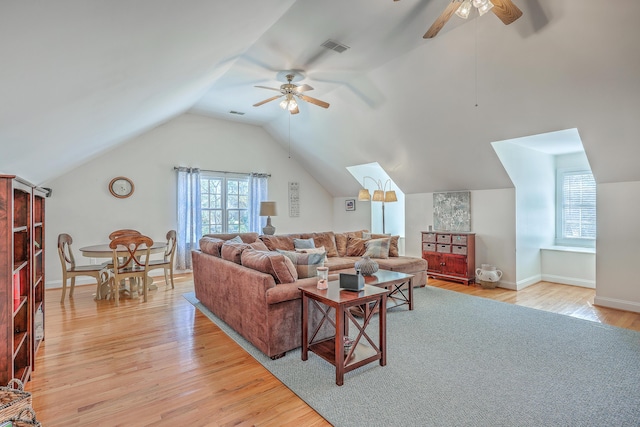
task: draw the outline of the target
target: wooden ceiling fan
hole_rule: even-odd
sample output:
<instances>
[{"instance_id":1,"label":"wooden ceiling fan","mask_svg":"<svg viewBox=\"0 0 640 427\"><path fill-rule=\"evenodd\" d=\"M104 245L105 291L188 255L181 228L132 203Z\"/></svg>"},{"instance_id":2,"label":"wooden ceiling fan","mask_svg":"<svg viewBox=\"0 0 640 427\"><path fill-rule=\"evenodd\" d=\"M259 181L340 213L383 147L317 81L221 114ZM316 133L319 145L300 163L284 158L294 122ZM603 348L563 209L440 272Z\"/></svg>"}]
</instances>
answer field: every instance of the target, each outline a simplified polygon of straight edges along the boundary
<instances>
[{"instance_id":1,"label":"wooden ceiling fan","mask_svg":"<svg viewBox=\"0 0 640 427\"><path fill-rule=\"evenodd\" d=\"M522 16L522 11L509 0L452 0L440 16L435 21L422 38L434 38L449 20L453 14L460 9L460 13L464 14L464 8L468 17L472 5L476 7L482 15L486 11L490 10L507 26Z\"/></svg>"},{"instance_id":2,"label":"wooden ceiling fan","mask_svg":"<svg viewBox=\"0 0 640 427\"><path fill-rule=\"evenodd\" d=\"M310 85L304 84L299 86L291 82L304 78L301 72L291 71L279 73L280 76L282 73L288 82L280 86L280 88L275 88L264 86L254 86L256 87L280 92L280 94L264 100L253 105L255 107L259 106L282 97L285 97L280 103L280 107L290 112L290 114L298 114L299 112L298 105L296 99L297 98L324 108L328 108L330 104L302 93L314 89Z\"/></svg>"}]
</instances>

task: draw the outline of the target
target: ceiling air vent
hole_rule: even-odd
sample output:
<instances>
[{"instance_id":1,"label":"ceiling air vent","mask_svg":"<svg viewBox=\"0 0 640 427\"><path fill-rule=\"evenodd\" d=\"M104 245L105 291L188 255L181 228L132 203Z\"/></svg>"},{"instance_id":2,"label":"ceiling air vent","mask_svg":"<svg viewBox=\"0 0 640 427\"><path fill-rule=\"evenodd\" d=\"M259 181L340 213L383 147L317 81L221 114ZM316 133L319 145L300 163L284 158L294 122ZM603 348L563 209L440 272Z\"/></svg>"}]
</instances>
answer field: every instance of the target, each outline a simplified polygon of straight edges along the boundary
<instances>
[{"instance_id":1,"label":"ceiling air vent","mask_svg":"<svg viewBox=\"0 0 640 427\"><path fill-rule=\"evenodd\" d=\"M231 114L239 115L243 115L245 114L244 112L240 112L232 110L228 112Z\"/></svg>"},{"instance_id":2,"label":"ceiling air vent","mask_svg":"<svg viewBox=\"0 0 640 427\"><path fill-rule=\"evenodd\" d=\"M322 46L328 49L333 50L339 53L346 51L349 47L345 45L331 40L327 40L320 46Z\"/></svg>"}]
</instances>

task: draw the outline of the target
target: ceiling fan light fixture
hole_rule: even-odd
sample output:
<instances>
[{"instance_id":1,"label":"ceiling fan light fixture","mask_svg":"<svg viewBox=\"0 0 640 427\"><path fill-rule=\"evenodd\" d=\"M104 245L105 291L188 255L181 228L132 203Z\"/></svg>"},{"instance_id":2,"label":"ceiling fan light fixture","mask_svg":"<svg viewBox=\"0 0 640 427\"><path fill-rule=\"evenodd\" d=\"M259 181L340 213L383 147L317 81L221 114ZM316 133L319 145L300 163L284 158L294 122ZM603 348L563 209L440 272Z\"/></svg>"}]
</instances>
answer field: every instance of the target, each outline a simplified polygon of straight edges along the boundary
<instances>
[{"instance_id":1,"label":"ceiling fan light fixture","mask_svg":"<svg viewBox=\"0 0 640 427\"><path fill-rule=\"evenodd\" d=\"M461 5L456 11L456 15L460 17L460 18L467 19L470 13L472 5L471 0L464 0L464 1Z\"/></svg>"},{"instance_id":2,"label":"ceiling fan light fixture","mask_svg":"<svg viewBox=\"0 0 640 427\"><path fill-rule=\"evenodd\" d=\"M478 7L478 11L480 16L484 15L486 13L494 7L493 3L490 1L485 1L487 2Z\"/></svg>"}]
</instances>

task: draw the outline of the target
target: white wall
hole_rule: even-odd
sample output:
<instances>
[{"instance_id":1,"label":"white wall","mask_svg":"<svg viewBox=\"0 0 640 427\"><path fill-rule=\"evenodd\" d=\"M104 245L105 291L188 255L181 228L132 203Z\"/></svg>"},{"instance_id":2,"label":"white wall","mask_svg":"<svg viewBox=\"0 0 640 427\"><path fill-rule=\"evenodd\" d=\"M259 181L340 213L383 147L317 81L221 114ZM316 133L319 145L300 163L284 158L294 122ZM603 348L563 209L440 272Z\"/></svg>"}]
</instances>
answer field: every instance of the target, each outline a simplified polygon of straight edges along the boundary
<instances>
[{"instance_id":1,"label":"white wall","mask_svg":"<svg viewBox=\"0 0 640 427\"><path fill-rule=\"evenodd\" d=\"M278 233L331 230L333 226L334 200L293 158L260 127L190 114L185 114L136 138L42 186L53 188L53 194L46 202L46 237L47 241L46 266L48 287L58 287L61 283L61 268L56 250L57 235L64 232L71 234L74 240L73 246L78 264L88 264L91 260L81 256L78 249L84 246L107 242L110 231L122 228L135 228L157 240L164 240L167 230L176 228L176 173L172 167L180 165L215 170L270 173L269 188L269 199L277 201L279 215L271 219ZM134 195L126 199L117 199L110 195L107 186L111 179L120 175L130 177L135 185ZM288 217L288 181L297 181L300 185L300 215L297 219Z\"/></svg>"},{"instance_id":2,"label":"white wall","mask_svg":"<svg viewBox=\"0 0 640 427\"><path fill-rule=\"evenodd\" d=\"M542 280L557 283L586 287L591 288L595 288L596 273L596 255L592 248L562 248L555 247L551 248L541 249L541 262Z\"/></svg>"},{"instance_id":3,"label":"white wall","mask_svg":"<svg viewBox=\"0 0 640 427\"><path fill-rule=\"evenodd\" d=\"M516 289L520 289L540 281L542 277L540 248L554 244L555 228L555 159L552 155L540 152L509 141L503 141L492 144L516 189Z\"/></svg>"},{"instance_id":4,"label":"white wall","mask_svg":"<svg viewBox=\"0 0 640 427\"><path fill-rule=\"evenodd\" d=\"M640 210L640 182L628 182L624 183L597 184L597 236L596 278L597 282L595 304L621 309L640 312L640 287L638 283L638 262L640 258L640 222L637 215Z\"/></svg>"},{"instance_id":5,"label":"white wall","mask_svg":"<svg viewBox=\"0 0 640 427\"><path fill-rule=\"evenodd\" d=\"M515 189L500 189L493 190L471 191L471 231L476 233L476 267L488 262L504 272L499 286L515 290L516 271L515 230ZM405 253L409 256L421 256L421 231L427 231L429 225L433 225L433 193L406 194L406 224L407 236L405 246Z\"/></svg>"},{"instance_id":6,"label":"white wall","mask_svg":"<svg viewBox=\"0 0 640 427\"><path fill-rule=\"evenodd\" d=\"M338 197L334 198L333 217L333 226L332 231L337 232L355 231L365 229L370 230L371 218L370 202L357 201L357 195L351 197ZM354 200L356 208L355 211L345 211L345 202L347 199ZM327 231L325 230L316 230L319 231Z\"/></svg>"}]
</instances>

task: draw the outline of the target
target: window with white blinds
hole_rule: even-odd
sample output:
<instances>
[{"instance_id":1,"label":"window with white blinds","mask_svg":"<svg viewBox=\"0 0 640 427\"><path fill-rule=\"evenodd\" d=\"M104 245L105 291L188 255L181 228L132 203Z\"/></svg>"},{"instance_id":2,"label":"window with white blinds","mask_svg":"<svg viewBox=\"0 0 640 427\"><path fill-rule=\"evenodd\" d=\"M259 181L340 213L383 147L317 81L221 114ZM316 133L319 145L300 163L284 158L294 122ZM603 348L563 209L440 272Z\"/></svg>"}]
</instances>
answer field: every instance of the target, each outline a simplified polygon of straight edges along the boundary
<instances>
[{"instance_id":1,"label":"window with white blinds","mask_svg":"<svg viewBox=\"0 0 640 427\"><path fill-rule=\"evenodd\" d=\"M557 244L575 246L594 246L596 235L596 184L592 174L589 170L559 170L558 174L557 239Z\"/></svg>"}]
</instances>

